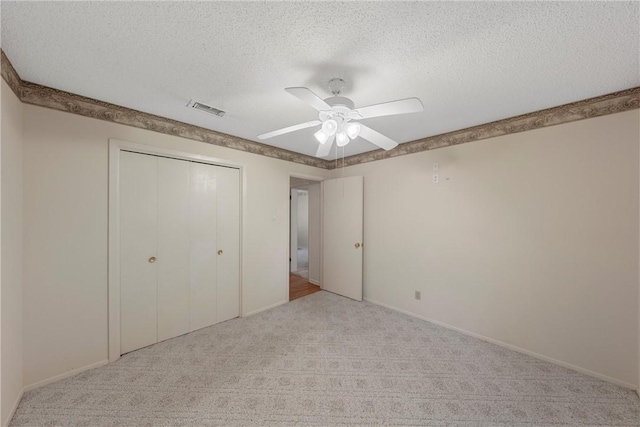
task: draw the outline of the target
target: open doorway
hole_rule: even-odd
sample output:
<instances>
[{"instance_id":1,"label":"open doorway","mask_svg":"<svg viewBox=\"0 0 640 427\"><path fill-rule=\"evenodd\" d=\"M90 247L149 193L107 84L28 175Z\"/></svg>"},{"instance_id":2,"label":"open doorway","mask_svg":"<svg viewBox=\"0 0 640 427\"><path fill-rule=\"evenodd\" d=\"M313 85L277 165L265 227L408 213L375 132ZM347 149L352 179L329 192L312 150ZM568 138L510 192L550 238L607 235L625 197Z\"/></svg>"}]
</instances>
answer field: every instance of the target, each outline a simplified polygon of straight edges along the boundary
<instances>
[{"instance_id":1,"label":"open doorway","mask_svg":"<svg viewBox=\"0 0 640 427\"><path fill-rule=\"evenodd\" d=\"M320 182L296 177L290 177L290 240L289 263L289 301L311 294L320 290L321 235L321 193Z\"/></svg>"}]
</instances>

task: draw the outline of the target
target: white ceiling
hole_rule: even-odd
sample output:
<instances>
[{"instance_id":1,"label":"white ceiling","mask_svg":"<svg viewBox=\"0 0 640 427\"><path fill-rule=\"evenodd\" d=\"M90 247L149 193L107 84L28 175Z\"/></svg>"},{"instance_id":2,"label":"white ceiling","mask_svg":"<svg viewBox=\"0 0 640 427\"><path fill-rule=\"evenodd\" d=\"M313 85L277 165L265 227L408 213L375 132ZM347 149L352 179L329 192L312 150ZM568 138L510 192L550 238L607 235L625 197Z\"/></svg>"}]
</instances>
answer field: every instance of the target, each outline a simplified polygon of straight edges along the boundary
<instances>
[{"instance_id":1,"label":"white ceiling","mask_svg":"<svg viewBox=\"0 0 640 427\"><path fill-rule=\"evenodd\" d=\"M349 83L344 93L359 106L416 96L424 102L425 112L403 116L369 119L365 123L399 142L405 142L640 85L640 4L636 2L501 2L497 3L425 2L285 2L1 2L1 45L22 79L256 141L257 134L318 118L316 112L282 89L292 86L306 86L324 98L330 96L326 84L330 78L341 77ZM265 141L272 145L311 155L317 150L312 128ZM184 107L191 98L227 111L223 119ZM345 156L377 148L359 138L346 146Z\"/></svg>"}]
</instances>

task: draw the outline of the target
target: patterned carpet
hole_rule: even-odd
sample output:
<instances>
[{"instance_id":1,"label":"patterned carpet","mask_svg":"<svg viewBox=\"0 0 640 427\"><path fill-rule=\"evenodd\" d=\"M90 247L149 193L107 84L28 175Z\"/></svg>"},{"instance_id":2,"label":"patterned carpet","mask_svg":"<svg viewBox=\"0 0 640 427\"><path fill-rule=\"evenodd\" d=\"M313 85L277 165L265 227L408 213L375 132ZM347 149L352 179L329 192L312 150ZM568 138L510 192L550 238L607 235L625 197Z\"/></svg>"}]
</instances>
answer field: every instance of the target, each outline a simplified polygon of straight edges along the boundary
<instances>
[{"instance_id":1,"label":"patterned carpet","mask_svg":"<svg viewBox=\"0 0 640 427\"><path fill-rule=\"evenodd\" d=\"M10 426L110 426L313 425L318 426L341 425L447 425L470 426L591 425L640 426L640 401L634 392L580 374L368 303L360 303L325 292L319 292L269 311L246 318L232 320L125 355L117 362L26 393Z\"/></svg>"}]
</instances>

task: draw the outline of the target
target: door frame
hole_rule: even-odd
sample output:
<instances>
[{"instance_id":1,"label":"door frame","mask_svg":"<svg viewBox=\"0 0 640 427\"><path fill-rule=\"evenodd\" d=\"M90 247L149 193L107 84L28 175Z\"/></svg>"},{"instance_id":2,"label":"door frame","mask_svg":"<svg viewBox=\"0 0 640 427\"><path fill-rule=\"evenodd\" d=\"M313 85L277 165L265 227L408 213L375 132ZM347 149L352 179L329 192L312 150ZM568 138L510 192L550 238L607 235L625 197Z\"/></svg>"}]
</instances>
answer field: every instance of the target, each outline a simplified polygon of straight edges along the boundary
<instances>
[{"instance_id":1,"label":"door frame","mask_svg":"<svg viewBox=\"0 0 640 427\"><path fill-rule=\"evenodd\" d=\"M297 227L298 205L297 207L298 199L298 189L294 188L290 188L289 219L289 235L290 239L289 248L289 257L290 263L289 268L289 272L297 271ZM296 252L294 252L294 245L296 248Z\"/></svg>"},{"instance_id":2,"label":"door frame","mask_svg":"<svg viewBox=\"0 0 640 427\"><path fill-rule=\"evenodd\" d=\"M286 234L288 251L287 254L289 254L291 246L291 206L289 197L291 196L291 178L299 178L317 182L320 186L320 238L320 272L319 283L320 289L322 289L323 277L323 235L324 219L323 215L324 191L323 182L326 178L321 176L305 174L290 171L287 182L287 197L289 200L289 209L287 209L287 218L288 230ZM286 258L286 269L287 273L286 278L285 297L286 302L289 302L289 284L290 268L289 255Z\"/></svg>"},{"instance_id":3,"label":"door frame","mask_svg":"<svg viewBox=\"0 0 640 427\"><path fill-rule=\"evenodd\" d=\"M108 358L110 363L120 359L120 214L119 204L120 196L120 151L128 151L181 160L194 161L219 166L231 167L239 170L240 207L239 264L239 316L243 318L243 274L244 238L246 195L245 187L246 177L246 168L244 164L223 159L148 145L109 138L108 193L108 332Z\"/></svg>"}]
</instances>

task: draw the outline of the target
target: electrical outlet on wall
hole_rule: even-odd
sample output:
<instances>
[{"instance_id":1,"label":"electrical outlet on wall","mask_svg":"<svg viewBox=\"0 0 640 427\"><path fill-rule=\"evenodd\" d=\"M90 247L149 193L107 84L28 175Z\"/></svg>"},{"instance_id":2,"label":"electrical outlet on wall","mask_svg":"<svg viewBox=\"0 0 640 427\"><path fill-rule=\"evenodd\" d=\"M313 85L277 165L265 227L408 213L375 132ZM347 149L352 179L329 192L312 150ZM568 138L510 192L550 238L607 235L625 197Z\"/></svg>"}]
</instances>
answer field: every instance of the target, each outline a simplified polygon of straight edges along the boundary
<instances>
[{"instance_id":1,"label":"electrical outlet on wall","mask_svg":"<svg viewBox=\"0 0 640 427\"><path fill-rule=\"evenodd\" d=\"M415 293L415 299L417 300L421 300L421 291L416 290Z\"/></svg>"}]
</instances>

